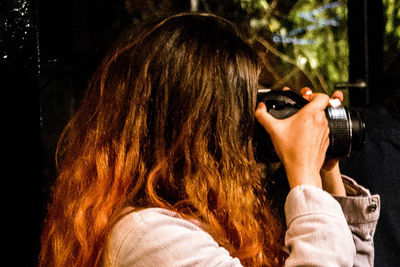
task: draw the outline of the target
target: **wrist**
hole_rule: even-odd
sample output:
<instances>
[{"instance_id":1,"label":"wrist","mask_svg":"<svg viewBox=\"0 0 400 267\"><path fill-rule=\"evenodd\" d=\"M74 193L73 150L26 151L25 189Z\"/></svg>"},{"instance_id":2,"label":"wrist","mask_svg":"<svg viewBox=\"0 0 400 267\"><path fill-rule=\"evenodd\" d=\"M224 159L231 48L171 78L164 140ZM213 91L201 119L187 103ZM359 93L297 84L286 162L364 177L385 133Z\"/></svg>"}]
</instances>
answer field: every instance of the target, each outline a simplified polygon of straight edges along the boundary
<instances>
[{"instance_id":1,"label":"wrist","mask_svg":"<svg viewBox=\"0 0 400 267\"><path fill-rule=\"evenodd\" d=\"M293 188L299 185L311 185L315 186L319 188L322 188L322 182L321 177L319 171L315 170L310 169L312 168L293 167L285 165L285 169L290 188Z\"/></svg>"},{"instance_id":2,"label":"wrist","mask_svg":"<svg viewBox=\"0 0 400 267\"><path fill-rule=\"evenodd\" d=\"M341 174L339 166L339 164L337 164L332 168L328 169L322 168L320 174L321 174L322 188L329 193L334 195L341 196L346 196L346 193Z\"/></svg>"}]
</instances>

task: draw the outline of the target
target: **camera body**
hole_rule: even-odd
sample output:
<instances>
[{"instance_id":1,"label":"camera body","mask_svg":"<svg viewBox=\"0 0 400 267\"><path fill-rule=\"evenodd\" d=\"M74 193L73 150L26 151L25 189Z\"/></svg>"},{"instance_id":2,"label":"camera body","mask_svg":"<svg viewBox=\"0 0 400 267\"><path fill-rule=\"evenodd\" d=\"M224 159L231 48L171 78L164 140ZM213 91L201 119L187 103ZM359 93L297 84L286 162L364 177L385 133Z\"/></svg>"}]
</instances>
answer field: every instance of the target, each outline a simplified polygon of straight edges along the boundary
<instances>
[{"instance_id":1,"label":"camera body","mask_svg":"<svg viewBox=\"0 0 400 267\"><path fill-rule=\"evenodd\" d=\"M349 156L354 151L360 150L363 146L365 139L365 124L361 112L356 109L347 108L343 106L337 107L326 107L325 112L330 130L329 137L330 142L326 156L328 158L344 158ZM257 103L262 102L266 105L268 112L277 119L284 119L293 115L308 103L307 100L292 91L279 91L267 89L259 89L257 96ZM255 133L256 155L259 160L264 161L280 161L274 150L273 145L266 130L257 122L255 129Z\"/></svg>"}]
</instances>

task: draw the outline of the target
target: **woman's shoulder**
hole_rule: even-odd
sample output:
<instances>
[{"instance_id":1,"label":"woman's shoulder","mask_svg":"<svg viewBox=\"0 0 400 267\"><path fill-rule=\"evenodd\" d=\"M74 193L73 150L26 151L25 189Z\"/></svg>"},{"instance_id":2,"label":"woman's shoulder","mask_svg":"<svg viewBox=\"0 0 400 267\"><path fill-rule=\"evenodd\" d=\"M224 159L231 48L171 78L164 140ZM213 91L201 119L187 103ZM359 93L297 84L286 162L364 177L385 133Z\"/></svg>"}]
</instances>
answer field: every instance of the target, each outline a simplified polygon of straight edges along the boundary
<instances>
[{"instance_id":1,"label":"woman's shoulder","mask_svg":"<svg viewBox=\"0 0 400 267\"><path fill-rule=\"evenodd\" d=\"M217 242L207 233L201 229L200 224L195 221L187 220L177 213L172 211L160 208L150 208L138 210L131 208L126 208L123 212L121 218L114 226L110 233L108 243L105 260L107 266L113 266L128 265L135 262L135 266L149 266L164 265L169 262L173 265L177 263L195 263L199 261L206 263L223 258L230 258L229 253L224 249L219 246Z\"/></svg>"},{"instance_id":2,"label":"woman's shoulder","mask_svg":"<svg viewBox=\"0 0 400 267\"><path fill-rule=\"evenodd\" d=\"M113 243L117 243L122 244L129 239L129 243L143 242L145 240L156 240L165 238L165 233L171 233L178 234L186 232L199 232L196 234L200 234L210 236L200 228L200 224L194 220L190 221L185 219L179 214L173 211L161 208L149 208L137 210L131 207L127 207L121 211L121 217L111 230L110 235L110 241Z\"/></svg>"},{"instance_id":3,"label":"woman's shoulder","mask_svg":"<svg viewBox=\"0 0 400 267\"><path fill-rule=\"evenodd\" d=\"M137 210L131 207L127 207L121 211L121 219L114 225L112 233L116 231L121 232L121 230L125 229L130 232L134 232L138 233L147 229L152 231L156 228L181 227L186 228L193 231L199 231L203 232L200 227L200 223L194 220L189 221L185 219L179 214L173 211L161 208L149 208L141 209Z\"/></svg>"}]
</instances>

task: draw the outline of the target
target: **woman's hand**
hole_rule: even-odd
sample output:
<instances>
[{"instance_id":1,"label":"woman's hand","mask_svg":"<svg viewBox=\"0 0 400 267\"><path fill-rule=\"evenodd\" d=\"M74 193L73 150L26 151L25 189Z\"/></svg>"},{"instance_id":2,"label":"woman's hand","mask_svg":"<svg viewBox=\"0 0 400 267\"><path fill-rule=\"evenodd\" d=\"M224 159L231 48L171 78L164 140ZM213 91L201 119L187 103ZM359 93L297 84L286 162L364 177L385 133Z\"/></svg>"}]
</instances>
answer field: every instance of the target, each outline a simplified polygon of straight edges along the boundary
<instances>
[{"instance_id":1,"label":"woman's hand","mask_svg":"<svg viewBox=\"0 0 400 267\"><path fill-rule=\"evenodd\" d=\"M322 188L326 191L334 195L341 196L346 196L346 192L343 183L339 166L339 159L326 159L322 167L320 172L322 181ZM329 105L335 107L340 106L344 98L342 91L335 91L329 100ZM301 94L305 99L310 100L310 95L312 95L312 90L306 87L301 90Z\"/></svg>"},{"instance_id":2,"label":"woman's hand","mask_svg":"<svg viewBox=\"0 0 400 267\"><path fill-rule=\"evenodd\" d=\"M298 185L309 184L322 188L322 182L320 172L325 159L325 155L329 144L329 131L327 119L324 111L328 104L329 98L326 94L311 94L309 97L310 102L304 107L291 117L281 120L275 118L267 112L265 104L261 103L259 104L255 114L256 118L269 134L274 145L275 150L278 156L281 160L285 168L290 187L293 188Z\"/></svg>"}]
</instances>

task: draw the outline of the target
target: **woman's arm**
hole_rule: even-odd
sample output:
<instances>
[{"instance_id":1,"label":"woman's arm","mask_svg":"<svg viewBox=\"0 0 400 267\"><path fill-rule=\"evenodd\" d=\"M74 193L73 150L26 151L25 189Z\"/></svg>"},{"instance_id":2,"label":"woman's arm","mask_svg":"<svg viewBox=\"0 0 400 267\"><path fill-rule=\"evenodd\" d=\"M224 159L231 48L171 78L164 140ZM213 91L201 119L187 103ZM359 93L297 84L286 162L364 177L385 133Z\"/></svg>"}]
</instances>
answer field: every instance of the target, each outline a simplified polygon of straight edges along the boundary
<instances>
[{"instance_id":1,"label":"woman's arm","mask_svg":"<svg viewBox=\"0 0 400 267\"><path fill-rule=\"evenodd\" d=\"M289 254L285 266L353 266L356 251L350 230L347 224L345 217L339 204L330 194L314 186L303 185L292 189L288 195L285 205L285 211L287 230L285 237L285 246Z\"/></svg>"},{"instance_id":2,"label":"woman's arm","mask_svg":"<svg viewBox=\"0 0 400 267\"><path fill-rule=\"evenodd\" d=\"M329 194L322 190L323 183L320 171L324 163L326 151L329 144L329 131L326 116L324 111L329 101L329 96L322 94L312 94L307 97L310 102L298 112L287 119L279 120L272 117L266 110L265 104L259 104L256 114L256 118L269 134L274 145L275 150L285 168L291 190L285 204L285 210L287 229L285 240L285 245L289 255L286 266L353 266L356 251L351 233L339 203Z\"/></svg>"},{"instance_id":3,"label":"woman's arm","mask_svg":"<svg viewBox=\"0 0 400 267\"><path fill-rule=\"evenodd\" d=\"M356 255L354 261L354 266L374 266L374 247L373 238L380 212L380 200L379 195L375 195L371 196L370 191L359 185L352 179L346 176L342 176L339 167L338 160L333 159L326 162L321 170L321 176L323 189L332 195L338 202L340 204L346 219L348 226L352 233L354 242L356 249Z\"/></svg>"},{"instance_id":4,"label":"woman's arm","mask_svg":"<svg viewBox=\"0 0 400 267\"><path fill-rule=\"evenodd\" d=\"M359 185L352 179L346 176L342 176L347 197L341 196L334 196L340 205L342 209L349 227L352 233L354 242L356 249L356 256L354 260L354 267L374 266L374 247L373 238L380 213L380 199L379 195L371 195L369 190Z\"/></svg>"},{"instance_id":5,"label":"woman's arm","mask_svg":"<svg viewBox=\"0 0 400 267\"><path fill-rule=\"evenodd\" d=\"M205 232L195 223L184 219L174 212L157 208L143 209L137 212L133 211L129 213L114 226L110 234L102 266L189 266L242 266L238 258L233 258L225 248L219 246L209 234ZM344 219L340 206L329 194L314 186L305 185L297 187L289 193L286 208L289 229L286 234L286 248L290 254L284 266L351 266L355 252L351 234Z\"/></svg>"}]
</instances>

